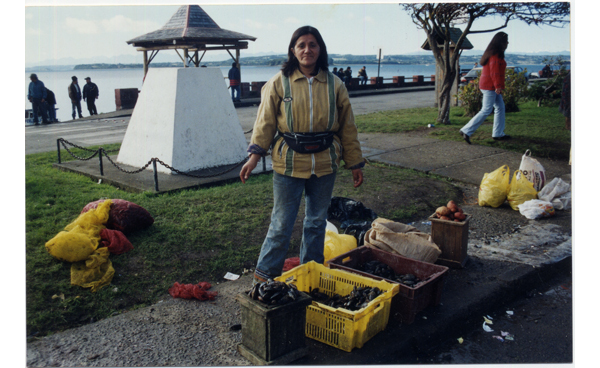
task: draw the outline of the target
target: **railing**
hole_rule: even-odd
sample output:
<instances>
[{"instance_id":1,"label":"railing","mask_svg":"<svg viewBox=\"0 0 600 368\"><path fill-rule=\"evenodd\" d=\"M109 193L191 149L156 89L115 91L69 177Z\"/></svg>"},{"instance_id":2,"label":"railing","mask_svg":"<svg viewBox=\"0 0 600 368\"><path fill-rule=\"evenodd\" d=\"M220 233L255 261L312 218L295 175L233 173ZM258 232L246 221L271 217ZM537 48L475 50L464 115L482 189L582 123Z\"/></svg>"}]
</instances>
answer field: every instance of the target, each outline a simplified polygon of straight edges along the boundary
<instances>
[{"instance_id":1,"label":"railing","mask_svg":"<svg viewBox=\"0 0 600 368\"><path fill-rule=\"evenodd\" d=\"M136 174L141 172L148 168L152 164L155 191L159 192L157 165L158 163L170 170L185 176L197 178L208 178L220 176L230 172L247 162L249 160L246 158L233 166L220 172L211 174L201 175L187 173L179 170L165 163L158 158L151 158L145 165L138 169L134 170L126 170L121 167L110 158L109 153L119 152L116 150L107 151L101 147L95 150L79 146L62 138L57 138L57 148L58 164L62 164L61 153L61 146L73 157L78 160L87 161L97 156L99 159L99 171L101 176L104 176L103 156L116 168L120 171L129 174ZM87 157L79 157L71 151L67 145L77 148L92 154ZM266 159L264 156L262 160L263 166L263 171L266 171Z\"/></svg>"},{"instance_id":2,"label":"railing","mask_svg":"<svg viewBox=\"0 0 600 368\"><path fill-rule=\"evenodd\" d=\"M395 76L391 78L375 77L368 78L366 84L360 84L360 78L353 78L345 84L349 91L388 88L424 86L435 84L435 75L426 76L420 75L415 75L411 77ZM267 82L241 82L241 98L256 98L260 97L260 91L262 87Z\"/></svg>"}]
</instances>

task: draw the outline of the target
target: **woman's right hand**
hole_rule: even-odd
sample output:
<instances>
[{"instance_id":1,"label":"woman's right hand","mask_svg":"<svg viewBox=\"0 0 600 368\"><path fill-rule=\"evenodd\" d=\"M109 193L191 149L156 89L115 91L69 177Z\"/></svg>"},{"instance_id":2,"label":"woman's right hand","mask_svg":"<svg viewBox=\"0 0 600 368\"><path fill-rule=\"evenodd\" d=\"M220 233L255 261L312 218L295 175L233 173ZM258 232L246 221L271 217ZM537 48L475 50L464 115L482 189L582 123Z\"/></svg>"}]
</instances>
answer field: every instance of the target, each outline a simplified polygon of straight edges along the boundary
<instances>
[{"instance_id":1,"label":"woman's right hand","mask_svg":"<svg viewBox=\"0 0 600 368\"><path fill-rule=\"evenodd\" d=\"M249 156L249 157L248 161L244 164L240 172L240 178L243 184L248 179L251 173L255 168L261 156L258 154L254 154L254 153Z\"/></svg>"}]
</instances>

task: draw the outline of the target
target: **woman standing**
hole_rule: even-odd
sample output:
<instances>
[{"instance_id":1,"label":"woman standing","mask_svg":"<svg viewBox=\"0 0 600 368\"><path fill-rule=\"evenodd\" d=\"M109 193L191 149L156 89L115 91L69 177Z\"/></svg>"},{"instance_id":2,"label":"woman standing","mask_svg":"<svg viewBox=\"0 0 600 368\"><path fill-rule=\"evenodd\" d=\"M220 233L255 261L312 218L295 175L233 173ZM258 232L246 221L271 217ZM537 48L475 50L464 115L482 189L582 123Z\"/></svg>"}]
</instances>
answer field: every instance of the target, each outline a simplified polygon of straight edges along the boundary
<instances>
[{"instance_id":1,"label":"woman standing","mask_svg":"<svg viewBox=\"0 0 600 368\"><path fill-rule=\"evenodd\" d=\"M469 123L461 128L460 133L463 138L467 143L471 144L470 137L493 110L494 112L494 119L492 136L494 140L505 140L511 138L504 133L505 123L505 107L502 95L505 85L505 78L506 62L504 59L504 53L508 45L508 35L503 32L498 32L491 41L480 60L483 69L479 83L479 87L483 95L482 107L479 113L470 120Z\"/></svg>"},{"instance_id":2,"label":"woman standing","mask_svg":"<svg viewBox=\"0 0 600 368\"><path fill-rule=\"evenodd\" d=\"M325 44L318 30L308 25L296 30L292 36L288 50L288 58L281 71L265 84L261 91L261 100L249 148L249 160L241 169L240 178L244 184L261 157L266 155L270 148L273 166L273 181L274 203L269 230L262 246L255 273L255 282L263 282L281 275L293 228L299 208L303 192L305 196L305 214L300 259L302 264L313 260L321 264L324 260L323 254L327 211L331 198L337 170L342 159L346 168L351 169L355 188L363 183L362 168L364 164L348 93L341 80L328 71L328 56Z\"/></svg>"}]
</instances>

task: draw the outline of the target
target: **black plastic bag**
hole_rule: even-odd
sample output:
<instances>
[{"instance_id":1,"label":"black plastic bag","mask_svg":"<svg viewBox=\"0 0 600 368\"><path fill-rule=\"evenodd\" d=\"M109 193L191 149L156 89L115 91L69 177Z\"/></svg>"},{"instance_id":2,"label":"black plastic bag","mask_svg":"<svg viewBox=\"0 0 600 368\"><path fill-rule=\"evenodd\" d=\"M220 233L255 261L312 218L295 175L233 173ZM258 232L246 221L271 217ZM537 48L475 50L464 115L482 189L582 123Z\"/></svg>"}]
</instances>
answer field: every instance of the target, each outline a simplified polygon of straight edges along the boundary
<instances>
[{"instance_id":1,"label":"black plastic bag","mask_svg":"<svg viewBox=\"0 0 600 368\"><path fill-rule=\"evenodd\" d=\"M342 197L332 197L328 211L328 220L336 220L341 222L340 228L344 230L344 234L353 235L357 240L357 245L361 247L364 243L364 235L371 227L371 222L378 217L374 211L364 206L361 202Z\"/></svg>"},{"instance_id":2,"label":"black plastic bag","mask_svg":"<svg viewBox=\"0 0 600 368\"><path fill-rule=\"evenodd\" d=\"M370 209L364 206L361 202L342 197L332 197L328 211L328 219L343 222L347 220L364 221L368 220L372 221L377 218L377 214Z\"/></svg>"}]
</instances>

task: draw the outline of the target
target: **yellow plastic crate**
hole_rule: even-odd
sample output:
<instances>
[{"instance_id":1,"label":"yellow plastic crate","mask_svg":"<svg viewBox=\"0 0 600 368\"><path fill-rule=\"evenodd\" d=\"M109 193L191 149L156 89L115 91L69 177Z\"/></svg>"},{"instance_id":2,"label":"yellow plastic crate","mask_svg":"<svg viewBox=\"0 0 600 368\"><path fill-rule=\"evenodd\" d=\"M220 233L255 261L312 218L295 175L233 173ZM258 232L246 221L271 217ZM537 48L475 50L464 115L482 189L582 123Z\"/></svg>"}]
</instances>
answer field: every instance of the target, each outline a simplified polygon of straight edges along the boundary
<instances>
[{"instance_id":1,"label":"yellow plastic crate","mask_svg":"<svg viewBox=\"0 0 600 368\"><path fill-rule=\"evenodd\" d=\"M275 280L296 284L297 289L307 293L316 288L328 295L338 294L342 296L348 295L355 287L377 287L384 292L362 309L354 312L341 308L333 308L314 301L306 309L306 321L305 336L349 352L355 347L360 348L370 339L386 327L389 319L392 297L399 292L399 285L382 280L376 280L342 270L331 269L312 261L284 273Z\"/></svg>"}]
</instances>

